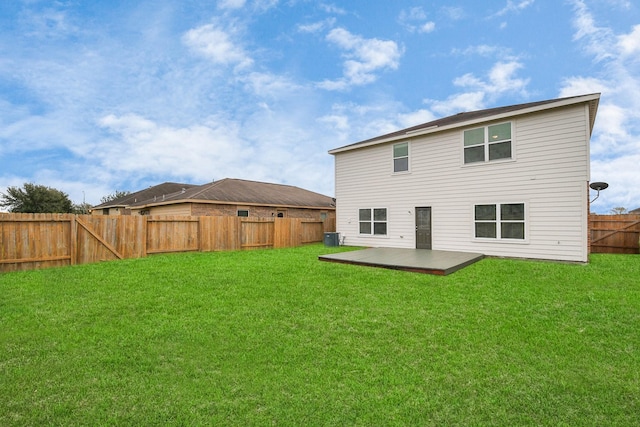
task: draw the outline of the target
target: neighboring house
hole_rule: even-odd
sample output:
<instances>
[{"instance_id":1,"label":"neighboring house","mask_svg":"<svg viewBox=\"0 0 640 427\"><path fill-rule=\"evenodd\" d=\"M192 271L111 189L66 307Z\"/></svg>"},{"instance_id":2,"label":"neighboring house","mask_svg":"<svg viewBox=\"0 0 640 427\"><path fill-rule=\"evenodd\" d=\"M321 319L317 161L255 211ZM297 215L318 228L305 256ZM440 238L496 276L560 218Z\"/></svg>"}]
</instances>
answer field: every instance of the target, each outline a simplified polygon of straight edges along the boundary
<instances>
[{"instance_id":1,"label":"neighboring house","mask_svg":"<svg viewBox=\"0 0 640 427\"><path fill-rule=\"evenodd\" d=\"M633 214L640 215L640 208L636 208L638 209L631 210L629 213L629 214Z\"/></svg>"},{"instance_id":2,"label":"neighboring house","mask_svg":"<svg viewBox=\"0 0 640 427\"><path fill-rule=\"evenodd\" d=\"M215 216L237 216L266 218L279 217L302 218L322 220L329 218L335 218L335 201L330 197L293 186L236 179L223 179L210 183L180 190L171 194L157 195L151 199L141 200L130 205L133 214L154 215Z\"/></svg>"},{"instance_id":3,"label":"neighboring house","mask_svg":"<svg viewBox=\"0 0 640 427\"><path fill-rule=\"evenodd\" d=\"M328 152L335 156L335 179L337 206L337 230L346 245L379 247L418 248L478 252L484 255L588 262L588 228L590 167L589 143L601 94L586 95L462 113L332 150Z\"/></svg>"},{"instance_id":4,"label":"neighboring house","mask_svg":"<svg viewBox=\"0 0 640 427\"><path fill-rule=\"evenodd\" d=\"M90 210L93 215L127 215L131 214L130 206L135 203L145 200L147 200L182 191L197 186L192 184L187 184L168 182L151 187L95 206Z\"/></svg>"}]
</instances>

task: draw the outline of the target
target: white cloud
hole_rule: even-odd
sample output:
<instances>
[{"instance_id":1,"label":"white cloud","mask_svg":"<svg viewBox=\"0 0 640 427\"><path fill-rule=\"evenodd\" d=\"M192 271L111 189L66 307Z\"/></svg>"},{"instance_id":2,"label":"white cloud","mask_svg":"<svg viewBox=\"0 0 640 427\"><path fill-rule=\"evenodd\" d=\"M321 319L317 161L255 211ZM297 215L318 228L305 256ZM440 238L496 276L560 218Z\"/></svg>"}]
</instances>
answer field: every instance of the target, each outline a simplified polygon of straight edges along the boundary
<instances>
[{"instance_id":1,"label":"white cloud","mask_svg":"<svg viewBox=\"0 0 640 427\"><path fill-rule=\"evenodd\" d=\"M637 190L639 182L638 175L638 166L640 163L640 147L637 147L636 152L610 159L592 159L591 164L591 178L592 182L603 181L609 183L609 188L601 192L598 200L591 205L591 211L604 214L609 212L614 207L624 207L629 210L640 208L640 195Z\"/></svg>"},{"instance_id":2,"label":"white cloud","mask_svg":"<svg viewBox=\"0 0 640 427\"><path fill-rule=\"evenodd\" d=\"M507 0L507 3L504 8L499 11L494 15L501 16L513 12L519 12L525 9L533 4L536 0L522 0L518 2L514 2L513 0Z\"/></svg>"},{"instance_id":3,"label":"white cloud","mask_svg":"<svg viewBox=\"0 0 640 427\"><path fill-rule=\"evenodd\" d=\"M246 0L220 0L218 4L218 8L221 9L239 9L245 6Z\"/></svg>"},{"instance_id":4,"label":"white cloud","mask_svg":"<svg viewBox=\"0 0 640 427\"><path fill-rule=\"evenodd\" d=\"M576 76L568 78L563 81L559 96L561 97L565 97L581 95L592 93L603 93L611 91L610 90L608 81L593 77L586 77Z\"/></svg>"},{"instance_id":5,"label":"white cloud","mask_svg":"<svg viewBox=\"0 0 640 427\"><path fill-rule=\"evenodd\" d=\"M244 82L249 90L249 92L261 97L282 98L286 98L288 95L301 89L301 86L287 77L268 73L253 72L239 78L239 81Z\"/></svg>"},{"instance_id":6,"label":"white cloud","mask_svg":"<svg viewBox=\"0 0 640 427\"><path fill-rule=\"evenodd\" d=\"M420 109L415 111L398 115L398 121L401 128L406 128L435 120L436 118L432 111L425 109Z\"/></svg>"},{"instance_id":7,"label":"white cloud","mask_svg":"<svg viewBox=\"0 0 640 427\"><path fill-rule=\"evenodd\" d=\"M133 114L118 116L111 114L100 119L99 125L115 138L104 141L96 153L104 167L113 173L122 172L133 175L141 174L150 175L168 175L179 177L189 177L195 180L206 181L211 178L211 174L241 166L250 153L245 144L241 144L238 137L239 129L231 123L225 125L223 120L211 120L207 123L181 128L160 125L152 120Z\"/></svg>"},{"instance_id":8,"label":"white cloud","mask_svg":"<svg viewBox=\"0 0 640 427\"><path fill-rule=\"evenodd\" d=\"M26 9L22 12L21 20L27 29L26 35L32 37L56 39L66 37L77 33L81 30L74 24L66 11L61 9L64 5L58 4L53 7L49 7L38 11Z\"/></svg>"},{"instance_id":9,"label":"white cloud","mask_svg":"<svg viewBox=\"0 0 640 427\"><path fill-rule=\"evenodd\" d=\"M610 28L596 26L594 19L583 0L573 0L573 4L575 13L574 24L576 31L574 35L574 41L580 41L584 40L583 46L586 51L594 55L597 61L613 57L612 51L615 47L613 41L613 33Z\"/></svg>"},{"instance_id":10,"label":"white cloud","mask_svg":"<svg viewBox=\"0 0 640 427\"><path fill-rule=\"evenodd\" d=\"M344 15L348 12L344 9L339 7L332 4L322 3L319 6L320 9L327 13L329 13L341 15Z\"/></svg>"},{"instance_id":11,"label":"white cloud","mask_svg":"<svg viewBox=\"0 0 640 427\"><path fill-rule=\"evenodd\" d=\"M422 7L414 7L407 10L403 8L398 18L398 22L410 32L429 33L435 30L436 26L435 22L427 20L427 15Z\"/></svg>"},{"instance_id":12,"label":"white cloud","mask_svg":"<svg viewBox=\"0 0 640 427\"><path fill-rule=\"evenodd\" d=\"M485 93L481 91L477 91L475 92L468 92L449 96L446 100L442 101L425 99L424 102L430 105L430 109L441 116L446 116L458 113L477 110L485 108Z\"/></svg>"},{"instance_id":13,"label":"white cloud","mask_svg":"<svg viewBox=\"0 0 640 427\"><path fill-rule=\"evenodd\" d=\"M481 92L494 98L505 93L518 93L526 96L526 87L529 83L529 79L516 78L516 72L524 66L518 61L501 62L494 65L489 72L486 79L478 78L474 74L468 73L453 80L454 85L469 89L473 92Z\"/></svg>"},{"instance_id":14,"label":"white cloud","mask_svg":"<svg viewBox=\"0 0 640 427\"><path fill-rule=\"evenodd\" d=\"M241 45L233 41L233 35L238 31L234 28L226 29L221 28L215 24L207 24L187 31L184 35L182 39L185 45L186 45L195 52L207 58L215 63L223 65L236 65L238 69L246 68L252 65L253 61L244 50Z\"/></svg>"},{"instance_id":15,"label":"white cloud","mask_svg":"<svg viewBox=\"0 0 640 427\"><path fill-rule=\"evenodd\" d=\"M441 8L441 12L449 19L455 21L460 20L464 18L466 14L464 9L461 7L446 6Z\"/></svg>"},{"instance_id":16,"label":"white cloud","mask_svg":"<svg viewBox=\"0 0 640 427\"><path fill-rule=\"evenodd\" d=\"M493 102L504 95L513 94L525 98L529 95L527 89L530 79L517 77L517 73L523 66L522 62L515 60L499 60L482 78L470 72L456 78L452 81L455 86L462 88L463 92L451 95L446 100L424 99L423 102L429 106L429 111L440 116L444 116L487 108L488 104ZM500 48L484 45L480 45L457 52L464 54L479 53L489 56L499 52L501 56L506 56Z\"/></svg>"},{"instance_id":17,"label":"white cloud","mask_svg":"<svg viewBox=\"0 0 640 427\"><path fill-rule=\"evenodd\" d=\"M592 180L607 181L611 186L603 193L593 209L606 214L613 206L623 206L632 210L640 205L640 175L637 171L640 163L640 77L637 66L640 41L640 26L636 25L626 34L616 35L611 28L598 26L595 18L583 0L573 0L575 14L573 23L575 29L574 40L580 43L586 52L593 56L593 62L602 66L600 75L587 77L575 76L565 79L560 92L561 96L598 92L602 93L593 135L591 140L592 166Z\"/></svg>"},{"instance_id":18,"label":"white cloud","mask_svg":"<svg viewBox=\"0 0 640 427\"><path fill-rule=\"evenodd\" d=\"M621 54L622 55L627 57L629 56L636 55L636 60L639 53L640 55L640 25L635 25L631 33L618 36L618 48Z\"/></svg>"},{"instance_id":19,"label":"white cloud","mask_svg":"<svg viewBox=\"0 0 640 427\"><path fill-rule=\"evenodd\" d=\"M299 24L297 27L298 31L305 33L318 33L328 28L332 28L335 25L336 19L332 17L333 18L328 18L324 20L308 24Z\"/></svg>"},{"instance_id":20,"label":"white cloud","mask_svg":"<svg viewBox=\"0 0 640 427\"><path fill-rule=\"evenodd\" d=\"M420 26L418 31L421 33L429 33L434 31L436 27L436 25L434 22L430 21L425 23Z\"/></svg>"},{"instance_id":21,"label":"white cloud","mask_svg":"<svg viewBox=\"0 0 640 427\"><path fill-rule=\"evenodd\" d=\"M495 58L504 62L519 62L521 58L513 53L511 48L499 45L493 45L481 44L479 45L471 45L463 49L457 48L452 49L451 54L458 56L478 56L488 58Z\"/></svg>"},{"instance_id":22,"label":"white cloud","mask_svg":"<svg viewBox=\"0 0 640 427\"><path fill-rule=\"evenodd\" d=\"M345 51L343 55L346 59L343 64L343 78L336 80L326 80L320 83L319 87L329 90L342 90L354 85L364 85L377 80L376 72L388 69L397 69L399 65L399 60L402 54L402 50L395 41L375 39L366 39L360 36L352 34L343 28L337 28L330 31L326 38L330 42L336 45Z\"/></svg>"}]
</instances>

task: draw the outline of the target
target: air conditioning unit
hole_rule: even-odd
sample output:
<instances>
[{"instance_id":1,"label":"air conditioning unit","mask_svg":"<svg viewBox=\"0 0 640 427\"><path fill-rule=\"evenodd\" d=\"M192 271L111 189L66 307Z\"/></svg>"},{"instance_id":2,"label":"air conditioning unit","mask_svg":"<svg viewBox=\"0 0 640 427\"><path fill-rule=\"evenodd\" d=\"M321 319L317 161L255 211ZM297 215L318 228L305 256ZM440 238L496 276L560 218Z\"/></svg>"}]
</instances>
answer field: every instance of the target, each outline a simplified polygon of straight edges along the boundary
<instances>
[{"instance_id":1,"label":"air conditioning unit","mask_svg":"<svg viewBox=\"0 0 640 427\"><path fill-rule=\"evenodd\" d=\"M332 247L339 246L339 233L337 232L328 232L324 233L324 245L328 247Z\"/></svg>"}]
</instances>

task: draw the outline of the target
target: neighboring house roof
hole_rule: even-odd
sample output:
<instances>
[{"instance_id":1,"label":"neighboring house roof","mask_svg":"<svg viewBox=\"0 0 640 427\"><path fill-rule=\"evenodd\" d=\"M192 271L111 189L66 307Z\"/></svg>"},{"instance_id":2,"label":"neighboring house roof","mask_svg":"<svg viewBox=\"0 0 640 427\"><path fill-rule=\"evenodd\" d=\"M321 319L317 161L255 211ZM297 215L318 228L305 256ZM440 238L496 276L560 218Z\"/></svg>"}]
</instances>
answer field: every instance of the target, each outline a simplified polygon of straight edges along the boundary
<instances>
[{"instance_id":1,"label":"neighboring house roof","mask_svg":"<svg viewBox=\"0 0 640 427\"><path fill-rule=\"evenodd\" d=\"M172 182L166 182L161 184L147 188L107 202L95 206L91 209L120 208L125 208L140 201L152 199L155 197L161 197L164 195L178 192L197 186L193 184L174 183Z\"/></svg>"},{"instance_id":2,"label":"neighboring house roof","mask_svg":"<svg viewBox=\"0 0 640 427\"><path fill-rule=\"evenodd\" d=\"M330 154L337 153L393 141L405 138L457 128L491 120L498 120L504 118L541 111L564 106L587 102L589 105L590 131L593 127L600 96L599 92L594 94L577 96L541 101L460 113L376 137L338 148L330 150Z\"/></svg>"},{"instance_id":3,"label":"neighboring house roof","mask_svg":"<svg viewBox=\"0 0 640 427\"><path fill-rule=\"evenodd\" d=\"M212 203L272 206L315 208L335 208L335 204L332 198L324 195L293 186L237 179L224 179L163 196L159 196L132 204L132 208L145 208L156 206L180 203Z\"/></svg>"},{"instance_id":4,"label":"neighboring house roof","mask_svg":"<svg viewBox=\"0 0 640 427\"><path fill-rule=\"evenodd\" d=\"M640 208L638 208L636 209L632 210L628 213L633 214L640 214Z\"/></svg>"}]
</instances>

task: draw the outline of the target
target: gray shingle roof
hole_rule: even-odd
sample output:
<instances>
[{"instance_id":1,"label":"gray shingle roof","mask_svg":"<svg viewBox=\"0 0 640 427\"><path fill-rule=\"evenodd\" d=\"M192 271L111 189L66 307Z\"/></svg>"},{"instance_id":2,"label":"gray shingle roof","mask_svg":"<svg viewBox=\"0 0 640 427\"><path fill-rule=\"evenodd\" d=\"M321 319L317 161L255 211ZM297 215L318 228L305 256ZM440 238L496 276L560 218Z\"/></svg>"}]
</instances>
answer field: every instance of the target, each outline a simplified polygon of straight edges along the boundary
<instances>
[{"instance_id":1,"label":"gray shingle roof","mask_svg":"<svg viewBox=\"0 0 640 427\"><path fill-rule=\"evenodd\" d=\"M197 185L170 182L166 182L161 184L144 189L130 194L117 199L94 206L93 209L124 207L128 207L133 204L145 200L153 199L155 197L162 197L162 195L180 192L183 188L188 189L196 186Z\"/></svg>"},{"instance_id":2,"label":"gray shingle roof","mask_svg":"<svg viewBox=\"0 0 640 427\"><path fill-rule=\"evenodd\" d=\"M135 203L130 206L138 208L160 205L188 202L208 202L231 203L253 205L328 208L335 208L333 198L320 194L293 186L237 179L226 178L221 180L191 188L171 194L167 194Z\"/></svg>"}]
</instances>

